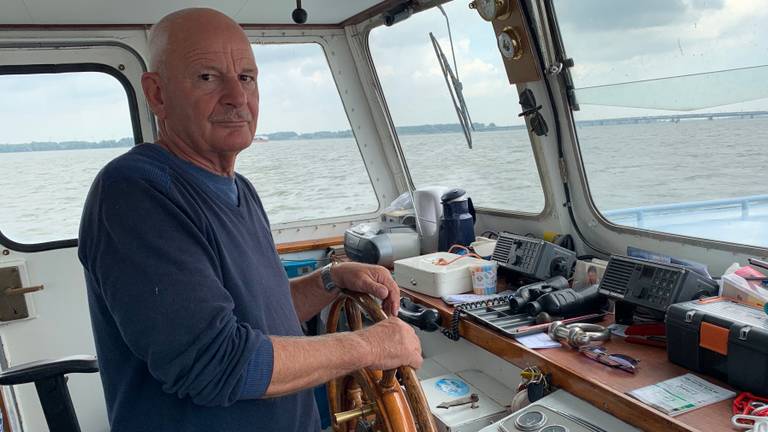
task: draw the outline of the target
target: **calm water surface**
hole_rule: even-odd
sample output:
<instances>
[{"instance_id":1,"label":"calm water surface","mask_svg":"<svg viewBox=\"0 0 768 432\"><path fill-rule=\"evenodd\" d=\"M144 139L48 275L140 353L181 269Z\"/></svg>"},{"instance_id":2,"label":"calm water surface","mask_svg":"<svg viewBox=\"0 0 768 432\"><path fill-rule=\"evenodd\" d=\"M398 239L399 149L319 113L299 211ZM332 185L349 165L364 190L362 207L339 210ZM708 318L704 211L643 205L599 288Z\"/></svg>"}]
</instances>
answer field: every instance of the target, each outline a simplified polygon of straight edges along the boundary
<instances>
[{"instance_id":1,"label":"calm water surface","mask_svg":"<svg viewBox=\"0 0 768 432\"><path fill-rule=\"evenodd\" d=\"M768 171L765 154L768 119L746 119L581 127L578 131L593 198L600 209L605 210L660 204L735 197L768 193ZM239 156L237 170L250 179L260 194L273 223L364 213L377 210L379 206L354 139L257 142ZM412 176L417 186L436 185L461 186L468 190L477 206L534 212L543 209L544 198L526 131L518 130L474 134L474 150L468 150L461 134L448 134L405 136L401 139ZM0 231L15 241L30 243L76 237L78 220L90 183L103 165L128 148L39 152L0 153Z\"/></svg>"}]
</instances>

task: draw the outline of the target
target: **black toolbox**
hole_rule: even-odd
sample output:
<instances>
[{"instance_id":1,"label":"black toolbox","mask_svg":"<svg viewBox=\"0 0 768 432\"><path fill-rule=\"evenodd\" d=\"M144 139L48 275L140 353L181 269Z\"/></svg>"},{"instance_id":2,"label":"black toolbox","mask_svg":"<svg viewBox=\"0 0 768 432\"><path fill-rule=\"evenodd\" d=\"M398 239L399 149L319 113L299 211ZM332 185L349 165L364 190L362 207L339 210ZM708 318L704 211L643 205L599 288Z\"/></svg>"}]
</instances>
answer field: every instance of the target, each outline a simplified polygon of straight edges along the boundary
<instances>
[{"instance_id":1,"label":"black toolbox","mask_svg":"<svg viewBox=\"0 0 768 432\"><path fill-rule=\"evenodd\" d=\"M710 298L706 299L674 304L669 307L666 314L667 347L668 359L674 363L697 372L713 375L740 390L768 396L768 315L762 310L723 298Z\"/></svg>"}]
</instances>

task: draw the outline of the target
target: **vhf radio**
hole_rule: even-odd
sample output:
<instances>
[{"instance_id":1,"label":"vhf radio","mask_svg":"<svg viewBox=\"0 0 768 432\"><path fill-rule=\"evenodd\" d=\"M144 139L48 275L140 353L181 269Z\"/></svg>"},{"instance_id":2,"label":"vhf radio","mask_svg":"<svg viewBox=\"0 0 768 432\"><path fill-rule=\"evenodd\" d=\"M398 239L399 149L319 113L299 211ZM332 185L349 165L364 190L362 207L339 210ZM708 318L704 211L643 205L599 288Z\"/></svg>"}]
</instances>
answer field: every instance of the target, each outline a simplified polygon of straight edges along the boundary
<instances>
[{"instance_id":1,"label":"vhf radio","mask_svg":"<svg viewBox=\"0 0 768 432\"><path fill-rule=\"evenodd\" d=\"M662 263L624 256L614 255L610 259L599 285L599 293L628 304L631 308L638 306L664 313L671 304L693 300L698 298L716 295L718 286L716 282L685 267L673 264ZM617 305L617 320L619 317L619 309Z\"/></svg>"},{"instance_id":2,"label":"vhf radio","mask_svg":"<svg viewBox=\"0 0 768 432\"><path fill-rule=\"evenodd\" d=\"M498 262L500 266L521 274L526 277L539 280L544 280L556 276L570 277L576 258L576 253L544 240L501 232L499 236L491 260Z\"/></svg>"}]
</instances>

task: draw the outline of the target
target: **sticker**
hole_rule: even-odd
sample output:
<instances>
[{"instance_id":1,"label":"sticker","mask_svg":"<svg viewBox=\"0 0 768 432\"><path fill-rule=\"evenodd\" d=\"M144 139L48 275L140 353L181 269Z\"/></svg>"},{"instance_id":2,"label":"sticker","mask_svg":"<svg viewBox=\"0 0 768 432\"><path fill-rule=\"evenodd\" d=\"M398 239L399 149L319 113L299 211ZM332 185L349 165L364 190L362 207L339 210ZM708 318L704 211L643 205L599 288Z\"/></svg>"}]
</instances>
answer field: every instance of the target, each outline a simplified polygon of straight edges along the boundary
<instances>
[{"instance_id":1,"label":"sticker","mask_svg":"<svg viewBox=\"0 0 768 432\"><path fill-rule=\"evenodd\" d=\"M446 394L450 396L463 396L469 393L469 386L464 382L457 379L445 378L437 381L435 385L437 389Z\"/></svg>"}]
</instances>

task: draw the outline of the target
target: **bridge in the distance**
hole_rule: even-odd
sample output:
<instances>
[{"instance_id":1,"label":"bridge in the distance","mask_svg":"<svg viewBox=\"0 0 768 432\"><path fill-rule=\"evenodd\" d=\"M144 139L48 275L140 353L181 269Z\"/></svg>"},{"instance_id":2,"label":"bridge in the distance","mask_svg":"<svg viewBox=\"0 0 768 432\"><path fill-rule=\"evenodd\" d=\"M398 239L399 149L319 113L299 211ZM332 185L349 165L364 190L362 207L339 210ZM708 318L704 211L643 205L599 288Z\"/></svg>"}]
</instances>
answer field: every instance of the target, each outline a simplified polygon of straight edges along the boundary
<instances>
[{"instance_id":1,"label":"bridge in the distance","mask_svg":"<svg viewBox=\"0 0 768 432\"><path fill-rule=\"evenodd\" d=\"M737 112L722 112L690 114L678 114L650 116L628 117L609 119L583 120L576 122L580 126L594 126L624 124L631 124L661 122L677 122L685 120L699 120L704 119L709 120L733 118L742 119L751 119L755 118L768 117L768 111L739 111Z\"/></svg>"}]
</instances>

